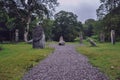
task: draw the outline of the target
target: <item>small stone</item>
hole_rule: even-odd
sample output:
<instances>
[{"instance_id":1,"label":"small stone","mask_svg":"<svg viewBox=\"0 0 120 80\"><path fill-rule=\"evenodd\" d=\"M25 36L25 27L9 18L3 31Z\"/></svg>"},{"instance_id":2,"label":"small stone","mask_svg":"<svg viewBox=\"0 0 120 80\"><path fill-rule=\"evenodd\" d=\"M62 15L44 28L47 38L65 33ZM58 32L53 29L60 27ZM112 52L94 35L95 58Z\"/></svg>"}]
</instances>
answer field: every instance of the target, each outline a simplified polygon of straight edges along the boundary
<instances>
[{"instance_id":1,"label":"small stone","mask_svg":"<svg viewBox=\"0 0 120 80\"><path fill-rule=\"evenodd\" d=\"M111 66L111 69L114 69L114 66Z\"/></svg>"}]
</instances>

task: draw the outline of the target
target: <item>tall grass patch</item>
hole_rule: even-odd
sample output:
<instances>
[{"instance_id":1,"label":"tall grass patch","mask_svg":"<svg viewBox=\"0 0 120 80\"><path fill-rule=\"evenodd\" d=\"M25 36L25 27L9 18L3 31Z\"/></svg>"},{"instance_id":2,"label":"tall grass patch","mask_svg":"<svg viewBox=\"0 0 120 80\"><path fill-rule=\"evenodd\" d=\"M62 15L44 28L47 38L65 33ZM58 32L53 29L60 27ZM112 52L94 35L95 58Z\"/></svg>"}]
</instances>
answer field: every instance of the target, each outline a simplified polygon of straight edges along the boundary
<instances>
[{"instance_id":1,"label":"tall grass patch","mask_svg":"<svg viewBox=\"0 0 120 80\"><path fill-rule=\"evenodd\" d=\"M40 49L33 49L31 45L23 43L18 43L20 44L4 44L2 45L3 49L3 50L0 51L0 80L20 80L21 78L24 74L24 73L37 64L38 64L38 62L42 60L48 56L48 55L54 50L50 48Z\"/></svg>"},{"instance_id":2,"label":"tall grass patch","mask_svg":"<svg viewBox=\"0 0 120 80\"><path fill-rule=\"evenodd\" d=\"M117 79L119 80L120 78L120 42L116 43L115 45L113 45L109 43L102 43L104 44L97 43L98 47L90 47L89 45L83 46L77 48L77 51L87 56L92 64L97 67L100 68L101 71L107 74L110 78L110 80L117 80Z\"/></svg>"}]
</instances>

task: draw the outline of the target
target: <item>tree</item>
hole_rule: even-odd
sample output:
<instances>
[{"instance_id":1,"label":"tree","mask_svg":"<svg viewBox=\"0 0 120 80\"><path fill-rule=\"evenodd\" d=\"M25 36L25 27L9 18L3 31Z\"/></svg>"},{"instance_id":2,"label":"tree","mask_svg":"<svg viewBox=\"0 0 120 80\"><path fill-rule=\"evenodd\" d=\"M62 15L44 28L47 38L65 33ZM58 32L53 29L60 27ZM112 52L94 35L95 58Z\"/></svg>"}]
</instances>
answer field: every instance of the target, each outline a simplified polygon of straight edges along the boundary
<instances>
[{"instance_id":1,"label":"tree","mask_svg":"<svg viewBox=\"0 0 120 80\"><path fill-rule=\"evenodd\" d=\"M104 24L103 22L104 26L104 29L106 33L106 35L108 38L106 39L110 41L110 36L109 38L110 34L109 34L111 30L115 30L116 34L115 34L117 41L120 40L120 26L119 28L120 22L120 10L119 12L120 8L119 6L118 8L116 8L110 12L110 13L105 16L103 20Z\"/></svg>"},{"instance_id":2,"label":"tree","mask_svg":"<svg viewBox=\"0 0 120 80\"><path fill-rule=\"evenodd\" d=\"M46 40L52 40L52 33L53 25L54 21L49 19L44 19L43 22L43 28L46 36Z\"/></svg>"},{"instance_id":3,"label":"tree","mask_svg":"<svg viewBox=\"0 0 120 80\"><path fill-rule=\"evenodd\" d=\"M97 15L99 19L101 22L102 27L101 28L100 30L102 30L102 32L105 32L106 40L109 41L110 41L110 32L111 30L115 30L116 34L115 35L117 40L120 40L119 36L120 38L119 34L120 36L120 27L119 29L120 21L120 0L99 0L101 1L101 5L100 6L97 10ZM104 16L101 17L102 13Z\"/></svg>"},{"instance_id":4,"label":"tree","mask_svg":"<svg viewBox=\"0 0 120 80\"><path fill-rule=\"evenodd\" d=\"M104 19L102 18L106 16L105 15L109 13L114 9L120 6L120 0L100 0L101 4L97 10L97 13L98 19Z\"/></svg>"},{"instance_id":5,"label":"tree","mask_svg":"<svg viewBox=\"0 0 120 80\"><path fill-rule=\"evenodd\" d=\"M10 17L8 13L7 15L7 13L1 6L0 14L1 12L0 16L0 20L1 24L4 24L4 26L0 26L1 28L0 27L1 31L5 31L9 33L8 35L9 35L9 39L12 41L13 39L12 32L15 28L15 24L14 21L15 23L15 18ZM2 34L4 34L3 32ZM3 29L3 27L4 27L4 28ZM8 36L7 36L7 37L8 37Z\"/></svg>"},{"instance_id":6,"label":"tree","mask_svg":"<svg viewBox=\"0 0 120 80\"><path fill-rule=\"evenodd\" d=\"M64 40L67 41L74 41L74 40L79 34L80 30L82 26L80 22L77 21L77 16L71 12L61 11L59 12L56 14L55 13L55 17L53 18L55 18L54 27L52 33L53 31L53 39L57 41L59 40L60 36L63 36Z\"/></svg>"},{"instance_id":7,"label":"tree","mask_svg":"<svg viewBox=\"0 0 120 80\"><path fill-rule=\"evenodd\" d=\"M9 15L10 13L12 17L16 17L16 18L20 19L21 23L25 23L25 31L24 40L26 41L28 40L29 26L30 28L31 19L34 15L34 17L38 17L42 20L46 15L47 18L54 9L56 5L57 6L58 5L57 0L1 0L0 2L3 3L2 8L8 12Z\"/></svg>"},{"instance_id":8,"label":"tree","mask_svg":"<svg viewBox=\"0 0 120 80\"><path fill-rule=\"evenodd\" d=\"M94 29L94 25L93 25L95 21L94 19L87 19L85 22L84 26L84 30L85 36L91 37L94 33L93 31Z\"/></svg>"}]
</instances>

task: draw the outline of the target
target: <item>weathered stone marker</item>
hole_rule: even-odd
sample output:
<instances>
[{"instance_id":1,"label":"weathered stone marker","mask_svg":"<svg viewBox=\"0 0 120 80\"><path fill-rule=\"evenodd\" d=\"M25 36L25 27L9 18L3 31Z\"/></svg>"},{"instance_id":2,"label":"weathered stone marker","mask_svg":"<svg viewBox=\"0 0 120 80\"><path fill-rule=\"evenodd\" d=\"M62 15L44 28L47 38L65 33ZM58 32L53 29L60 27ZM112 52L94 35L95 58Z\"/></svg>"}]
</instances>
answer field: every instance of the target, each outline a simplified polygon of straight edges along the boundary
<instances>
[{"instance_id":1,"label":"weathered stone marker","mask_svg":"<svg viewBox=\"0 0 120 80\"><path fill-rule=\"evenodd\" d=\"M114 46L115 42L115 30L111 30L111 42Z\"/></svg>"},{"instance_id":2,"label":"weathered stone marker","mask_svg":"<svg viewBox=\"0 0 120 80\"><path fill-rule=\"evenodd\" d=\"M105 42L105 35L102 31L100 34L100 42Z\"/></svg>"},{"instance_id":3,"label":"weathered stone marker","mask_svg":"<svg viewBox=\"0 0 120 80\"><path fill-rule=\"evenodd\" d=\"M84 43L83 42L83 35L81 31L79 35L80 40L80 44Z\"/></svg>"},{"instance_id":4,"label":"weathered stone marker","mask_svg":"<svg viewBox=\"0 0 120 80\"><path fill-rule=\"evenodd\" d=\"M33 30L33 48L45 48L45 35L42 27L40 26L36 26Z\"/></svg>"},{"instance_id":5,"label":"weathered stone marker","mask_svg":"<svg viewBox=\"0 0 120 80\"><path fill-rule=\"evenodd\" d=\"M89 38L88 40L91 45L91 46L96 47L97 46L95 42L91 39Z\"/></svg>"},{"instance_id":6,"label":"weathered stone marker","mask_svg":"<svg viewBox=\"0 0 120 80\"><path fill-rule=\"evenodd\" d=\"M19 40L19 30L17 28L15 31L15 41L18 42Z\"/></svg>"},{"instance_id":7,"label":"weathered stone marker","mask_svg":"<svg viewBox=\"0 0 120 80\"><path fill-rule=\"evenodd\" d=\"M65 40L64 42L63 36L60 36L59 43L59 45L65 45Z\"/></svg>"}]
</instances>

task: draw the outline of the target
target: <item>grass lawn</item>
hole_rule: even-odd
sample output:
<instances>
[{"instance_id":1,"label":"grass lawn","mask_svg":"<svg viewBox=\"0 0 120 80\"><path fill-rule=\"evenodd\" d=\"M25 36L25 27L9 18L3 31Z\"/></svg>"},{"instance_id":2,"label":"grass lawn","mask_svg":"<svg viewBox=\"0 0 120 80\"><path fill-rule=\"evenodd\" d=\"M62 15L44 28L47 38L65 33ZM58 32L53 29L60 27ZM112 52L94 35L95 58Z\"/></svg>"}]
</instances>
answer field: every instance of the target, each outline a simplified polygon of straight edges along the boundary
<instances>
[{"instance_id":1,"label":"grass lawn","mask_svg":"<svg viewBox=\"0 0 120 80\"><path fill-rule=\"evenodd\" d=\"M21 78L24 74L27 71L32 67L36 65L40 60L42 60L50 54L50 53L54 50L50 48L40 49L33 49L31 45L29 44L21 43L17 43L19 44L0 44L2 46L3 50L0 50L0 80L21 80Z\"/></svg>"},{"instance_id":2,"label":"grass lawn","mask_svg":"<svg viewBox=\"0 0 120 80\"><path fill-rule=\"evenodd\" d=\"M120 46L120 42L118 43L117 43L114 45L113 45L110 43L101 43L103 44L97 43L98 45L98 47L90 47L89 45L83 46L77 48L77 51L87 56L92 64L97 67L101 69L100 70L107 74L110 78L110 80L120 80ZM119 79L117 79L118 77Z\"/></svg>"}]
</instances>

